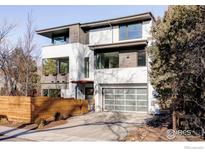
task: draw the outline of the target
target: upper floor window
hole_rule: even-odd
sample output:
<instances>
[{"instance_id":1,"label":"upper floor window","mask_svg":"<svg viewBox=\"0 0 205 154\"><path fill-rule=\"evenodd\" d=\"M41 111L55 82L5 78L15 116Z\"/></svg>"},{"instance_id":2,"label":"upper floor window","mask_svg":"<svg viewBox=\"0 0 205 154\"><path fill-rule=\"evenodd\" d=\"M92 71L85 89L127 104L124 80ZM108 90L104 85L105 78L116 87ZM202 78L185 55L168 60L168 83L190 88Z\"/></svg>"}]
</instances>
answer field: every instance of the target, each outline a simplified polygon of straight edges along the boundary
<instances>
[{"instance_id":1,"label":"upper floor window","mask_svg":"<svg viewBox=\"0 0 205 154\"><path fill-rule=\"evenodd\" d=\"M118 68L119 66L119 52L111 52L107 53L97 53L96 58L97 62L96 64L98 69L109 68Z\"/></svg>"},{"instance_id":2,"label":"upper floor window","mask_svg":"<svg viewBox=\"0 0 205 154\"><path fill-rule=\"evenodd\" d=\"M63 58L59 59L59 73L62 75L64 75L68 73L69 71L69 58Z\"/></svg>"},{"instance_id":3,"label":"upper floor window","mask_svg":"<svg viewBox=\"0 0 205 154\"><path fill-rule=\"evenodd\" d=\"M141 50L137 49L129 49L127 50L119 50L119 52L112 52L114 51L108 52L97 52L95 56L95 65L97 69L101 69L118 68L126 68L131 67L146 66L146 53L144 49Z\"/></svg>"},{"instance_id":4,"label":"upper floor window","mask_svg":"<svg viewBox=\"0 0 205 154\"><path fill-rule=\"evenodd\" d=\"M65 35L55 35L57 36L53 36L52 39L52 44L57 45L66 44L67 41L68 43L68 37Z\"/></svg>"},{"instance_id":5,"label":"upper floor window","mask_svg":"<svg viewBox=\"0 0 205 154\"><path fill-rule=\"evenodd\" d=\"M134 23L136 24L131 24L123 25L119 26L119 40L124 40L133 39L142 38L142 23Z\"/></svg>"},{"instance_id":6,"label":"upper floor window","mask_svg":"<svg viewBox=\"0 0 205 154\"><path fill-rule=\"evenodd\" d=\"M69 74L69 59L67 56L66 58L52 59L43 59L43 74L47 76L50 74L56 76L57 74L66 75L68 72Z\"/></svg>"},{"instance_id":7,"label":"upper floor window","mask_svg":"<svg viewBox=\"0 0 205 154\"><path fill-rule=\"evenodd\" d=\"M84 74L85 78L88 78L89 76L89 57L85 57L87 58L84 58Z\"/></svg>"},{"instance_id":8,"label":"upper floor window","mask_svg":"<svg viewBox=\"0 0 205 154\"><path fill-rule=\"evenodd\" d=\"M146 66L146 54L144 50L140 50L142 51L138 51L137 54L137 66Z\"/></svg>"},{"instance_id":9,"label":"upper floor window","mask_svg":"<svg viewBox=\"0 0 205 154\"><path fill-rule=\"evenodd\" d=\"M56 59L43 59L43 74L46 76L50 75L48 74L57 75L57 63Z\"/></svg>"}]
</instances>

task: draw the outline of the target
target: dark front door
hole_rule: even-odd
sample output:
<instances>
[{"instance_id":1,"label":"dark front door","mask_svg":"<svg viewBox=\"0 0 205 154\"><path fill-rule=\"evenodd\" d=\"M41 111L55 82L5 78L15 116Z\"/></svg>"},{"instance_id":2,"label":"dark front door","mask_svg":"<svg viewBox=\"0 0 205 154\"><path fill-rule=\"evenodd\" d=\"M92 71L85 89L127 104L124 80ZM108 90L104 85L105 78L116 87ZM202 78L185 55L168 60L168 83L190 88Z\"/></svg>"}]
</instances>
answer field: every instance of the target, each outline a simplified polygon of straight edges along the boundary
<instances>
[{"instance_id":1,"label":"dark front door","mask_svg":"<svg viewBox=\"0 0 205 154\"><path fill-rule=\"evenodd\" d=\"M89 87L85 87L85 99L88 100L89 108L89 110L92 110L93 108L93 99L94 89Z\"/></svg>"}]
</instances>

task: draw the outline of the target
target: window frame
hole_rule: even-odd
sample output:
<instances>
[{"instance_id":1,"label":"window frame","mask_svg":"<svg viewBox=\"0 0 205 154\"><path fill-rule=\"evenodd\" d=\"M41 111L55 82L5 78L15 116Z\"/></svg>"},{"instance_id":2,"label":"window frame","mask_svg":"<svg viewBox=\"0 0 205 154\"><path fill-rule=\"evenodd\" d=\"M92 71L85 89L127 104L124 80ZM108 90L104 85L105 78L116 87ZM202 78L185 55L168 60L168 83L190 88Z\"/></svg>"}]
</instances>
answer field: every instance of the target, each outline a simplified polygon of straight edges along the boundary
<instances>
[{"instance_id":1,"label":"window frame","mask_svg":"<svg viewBox=\"0 0 205 154\"><path fill-rule=\"evenodd\" d=\"M69 69L70 65L70 61L69 57L64 57L60 58L48 58L42 59L42 74L45 76L49 76L50 74L54 76L59 75L57 74L64 75L65 75L69 73L70 67ZM51 60L54 61L55 66L54 67L53 69L55 70L52 72L50 72L51 70L46 71L45 68L45 67L47 60ZM65 73L61 72L61 60L67 60L67 66L68 64L67 68L67 71Z\"/></svg>"},{"instance_id":2,"label":"window frame","mask_svg":"<svg viewBox=\"0 0 205 154\"><path fill-rule=\"evenodd\" d=\"M69 57L64 57L66 58L59 58L57 59L58 63L58 74L65 75L69 73ZM61 73L61 60L67 60L67 63L68 67L67 65L67 71L63 73L62 71Z\"/></svg>"},{"instance_id":3,"label":"window frame","mask_svg":"<svg viewBox=\"0 0 205 154\"><path fill-rule=\"evenodd\" d=\"M56 35L52 35L52 37L51 41L53 45L61 45L65 44L69 42L69 35L65 34L60 34ZM61 43L55 43L55 38L61 38L59 37L63 37L63 42Z\"/></svg>"},{"instance_id":4,"label":"window frame","mask_svg":"<svg viewBox=\"0 0 205 154\"><path fill-rule=\"evenodd\" d=\"M137 66L135 67L143 67L147 66L147 55L145 50L138 50L137 53L137 65L136 63ZM144 57L145 62L145 65L139 65L139 52L145 53L144 54L145 59Z\"/></svg>"},{"instance_id":5,"label":"window frame","mask_svg":"<svg viewBox=\"0 0 205 154\"><path fill-rule=\"evenodd\" d=\"M142 38L142 24L143 26L142 22L137 22L139 23L132 23L119 25L119 41L129 40L138 39ZM141 27L140 31L141 29L140 37L133 38L129 38L129 34L128 36L129 32L129 28L128 30L129 25L140 25ZM121 33L120 29L121 27L125 27L125 38L121 38L121 34L120 36Z\"/></svg>"},{"instance_id":6,"label":"window frame","mask_svg":"<svg viewBox=\"0 0 205 154\"><path fill-rule=\"evenodd\" d=\"M96 67L94 68L99 69L112 69L119 68L119 53L118 51L113 51L115 52L108 52L96 53L96 60L95 58L96 63ZM105 67L105 56L106 58L105 54L111 54L112 53L117 54L118 56L118 62L116 63L118 63L117 67ZM99 55L99 60L98 58Z\"/></svg>"},{"instance_id":7,"label":"window frame","mask_svg":"<svg viewBox=\"0 0 205 154\"><path fill-rule=\"evenodd\" d=\"M59 98L61 97L61 89L54 89L50 88L52 89L43 89L42 91L42 95L46 97L50 97ZM51 92L52 90L57 92L58 94L59 92L58 96L53 96L55 95L51 96L49 95L53 92ZM47 95L45 95L43 94L47 93Z\"/></svg>"}]
</instances>

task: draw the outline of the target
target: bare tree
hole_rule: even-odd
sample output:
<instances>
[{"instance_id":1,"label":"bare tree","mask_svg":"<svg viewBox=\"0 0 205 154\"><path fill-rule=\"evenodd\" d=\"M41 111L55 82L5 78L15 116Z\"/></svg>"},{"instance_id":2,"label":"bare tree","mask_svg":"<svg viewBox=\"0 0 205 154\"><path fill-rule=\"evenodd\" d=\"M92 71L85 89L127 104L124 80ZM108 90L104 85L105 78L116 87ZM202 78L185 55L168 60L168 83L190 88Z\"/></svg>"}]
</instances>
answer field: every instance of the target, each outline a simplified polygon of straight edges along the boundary
<instances>
[{"instance_id":1,"label":"bare tree","mask_svg":"<svg viewBox=\"0 0 205 154\"><path fill-rule=\"evenodd\" d=\"M23 52L23 56L22 60L24 61L25 65L25 79L26 77L25 82L25 96L28 96L29 86L29 73L33 72L32 71L31 69L32 69L30 65L29 64L31 59L30 59L32 56L33 51L35 50L36 46L34 42L34 38L35 32L33 22L34 24L34 22L33 18L32 13L28 13L27 17L26 28L26 32L25 32L21 47Z\"/></svg>"},{"instance_id":2,"label":"bare tree","mask_svg":"<svg viewBox=\"0 0 205 154\"><path fill-rule=\"evenodd\" d=\"M30 92L36 88L39 83L40 78L37 73L37 61L32 55L32 54L35 50L36 46L34 42L34 37L35 33L33 23L33 18L31 12L27 17L26 26L26 30L23 36L14 47L7 37L15 27L15 26L11 24L7 24L6 21L3 26L0 26L0 71L1 73L4 77L4 84L3 93L1 94L8 95L21 95L28 96Z\"/></svg>"},{"instance_id":3,"label":"bare tree","mask_svg":"<svg viewBox=\"0 0 205 154\"><path fill-rule=\"evenodd\" d=\"M4 21L0 26L0 69L2 76L3 74L4 80L4 90L6 95L10 95L15 87L16 86L13 86L15 82L12 76L15 75L10 73L14 66L11 60L10 59L10 55L13 49L13 48L9 41L8 42L8 37L11 32L15 29L15 25L11 24L10 24L6 21Z\"/></svg>"}]
</instances>

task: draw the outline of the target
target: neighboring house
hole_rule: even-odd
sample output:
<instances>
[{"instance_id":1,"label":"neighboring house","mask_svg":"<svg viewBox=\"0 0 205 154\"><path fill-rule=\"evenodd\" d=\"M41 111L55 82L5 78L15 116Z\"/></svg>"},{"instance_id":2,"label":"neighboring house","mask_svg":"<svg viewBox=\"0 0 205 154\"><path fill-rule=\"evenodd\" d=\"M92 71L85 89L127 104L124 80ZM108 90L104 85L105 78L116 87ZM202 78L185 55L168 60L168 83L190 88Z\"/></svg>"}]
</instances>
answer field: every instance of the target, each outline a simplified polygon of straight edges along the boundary
<instances>
[{"instance_id":1,"label":"neighboring house","mask_svg":"<svg viewBox=\"0 0 205 154\"><path fill-rule=\"evenodd\" d=\"M44 68L44 75L42 75L41 82L42 94L48 96L58 96L66 98L71 97L81 99L89 99L94 98L96 110L99 111L109 111L136 112L153 112L153 90L148 77L148 57L145 51L145 48L150 45L152 40L150 32L152 24L155 20L152 14L149 12L146 13L123 17L87 23L80 23L40 30L37 31L37 34L50 38L52 43L48 46L44 46L42 49L42 56Z\"/></svg>"}]
</instances>

